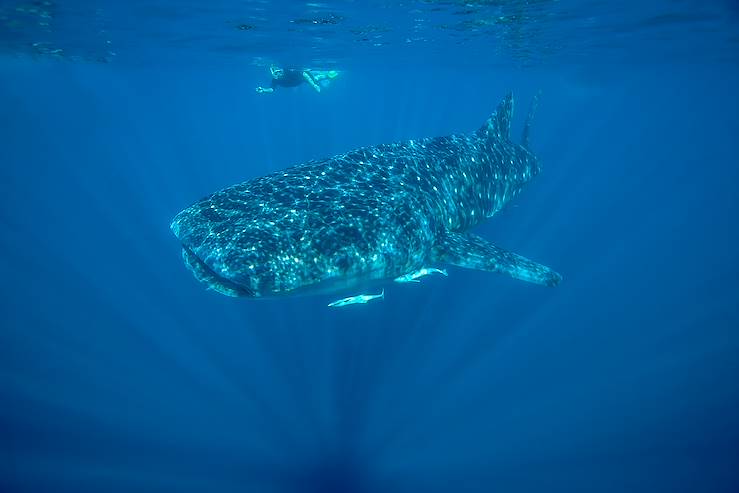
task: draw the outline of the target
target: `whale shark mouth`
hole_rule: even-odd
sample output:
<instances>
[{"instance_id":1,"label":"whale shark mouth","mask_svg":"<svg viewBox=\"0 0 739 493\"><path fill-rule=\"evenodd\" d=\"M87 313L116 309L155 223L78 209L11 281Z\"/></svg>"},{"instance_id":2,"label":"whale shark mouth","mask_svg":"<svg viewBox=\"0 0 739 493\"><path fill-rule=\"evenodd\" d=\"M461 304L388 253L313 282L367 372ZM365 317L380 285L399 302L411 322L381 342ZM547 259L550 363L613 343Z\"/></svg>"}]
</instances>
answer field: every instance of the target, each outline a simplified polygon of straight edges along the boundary
<instances>
[{"instance_id":1,"label":"whale shark mouth","mask_svg":"<svg viewBox=\"0 0 739 493\"><path fill-rule=\"evenodd\" d=\"M257 295L255 291L249 288L229 280L215 273L212 269L187 247L183 246L182 253L183 259L187 267L193 274L197 280L207 285L208 288L225 295L235 297L256 297Z\"/></svg>"}]
</instances>

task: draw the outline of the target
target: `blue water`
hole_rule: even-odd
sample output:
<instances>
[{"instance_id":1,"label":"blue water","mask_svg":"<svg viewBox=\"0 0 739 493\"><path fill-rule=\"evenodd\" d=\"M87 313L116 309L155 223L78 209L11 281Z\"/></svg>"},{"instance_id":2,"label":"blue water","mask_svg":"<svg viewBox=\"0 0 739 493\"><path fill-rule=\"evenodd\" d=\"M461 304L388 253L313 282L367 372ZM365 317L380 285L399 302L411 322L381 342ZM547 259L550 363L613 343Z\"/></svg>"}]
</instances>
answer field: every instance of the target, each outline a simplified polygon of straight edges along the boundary
<instances>
[{"instance_id":1,"label":"blue water","mask_svg":"<svg viewBox=\"0 0 739 493\"><path fill-rule=\"evenodd\" d=\"M0 492L295 492L574 492L739 492L739 238L737 233L739 168L739 16L732 2L587 3L583 2L332 2L158 2L1 2L0 16ZM383 302L331 311L326 296L260 301L229 298L204 289L186 269L168 225L173 215L201 197L229 185L304 161L333 155L361 146L477 129L509 89L518 100L512 135L518 136L530 98L543 91L530 142L542 161L543 173L507 208L477 230L484 238L555 268L565 280L551 289L493 274L456 269L416 285L389 285ZM342 75L320 95L305 86L260 96L253 87L269 83L269 62L341 69Z\"/></svg>"}]
</instances>

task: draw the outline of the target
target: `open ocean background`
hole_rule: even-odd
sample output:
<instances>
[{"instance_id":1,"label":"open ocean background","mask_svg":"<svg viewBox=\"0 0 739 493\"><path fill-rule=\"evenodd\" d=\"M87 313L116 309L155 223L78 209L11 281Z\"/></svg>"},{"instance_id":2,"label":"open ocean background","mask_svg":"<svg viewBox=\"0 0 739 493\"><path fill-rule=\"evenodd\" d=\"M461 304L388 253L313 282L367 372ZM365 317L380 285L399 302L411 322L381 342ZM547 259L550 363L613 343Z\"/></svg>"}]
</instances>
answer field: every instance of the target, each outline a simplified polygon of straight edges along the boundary
<instances>
[{"instance_id":1,"label":"open ocean background","mask_svg":"<svg viewBox=\"0 0 739 493\"><path fill-rule=\"evenodd\" d=\"M339 1L326 3L247 1L1 1L0 16L0 492L738 492L739 476L739 8L734 1ZM373 144L476 130L510 89L518 102L512 134L517 140L529 101L541 89L541 103L532 129L531 146L542 162L542 174L506 209L477 230L486 239L557 269L565 278L557 288L544 288L497 275L451 268L449 278L431 277L416 285L389 285L384 302L331 310L326 296L260 301L228 298L204 289L186 269L168 223L178 211L220 188L298 163ZM268 64L342 70L334 84L319 95L306 86L259 96L253 88L269 83Z\"/></svg>"}]
</instances>

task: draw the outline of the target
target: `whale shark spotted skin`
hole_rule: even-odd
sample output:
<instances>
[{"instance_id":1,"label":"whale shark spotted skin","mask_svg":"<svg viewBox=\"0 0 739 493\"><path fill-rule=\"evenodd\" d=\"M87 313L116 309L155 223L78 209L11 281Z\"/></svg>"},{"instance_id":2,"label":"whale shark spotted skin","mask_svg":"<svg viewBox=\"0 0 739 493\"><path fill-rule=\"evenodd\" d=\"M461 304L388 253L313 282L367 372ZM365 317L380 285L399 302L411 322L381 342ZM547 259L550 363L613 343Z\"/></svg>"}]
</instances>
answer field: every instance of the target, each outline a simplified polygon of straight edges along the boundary
<instances>
[{"instance_id":1,"label":"whale shark spotted skin","mask_svg":"<svg viewBox=\"0 0 739 493\"><path fill-rule=\"evenodd\" d=\"M181 243L184 261L195 277L210 288L225 295L259 298L301 294L332 293L356 289L410 275L430 265L443 264L506 274L525 281L550 286L558 284L562 277L547 267L499 247L467 231L492 216L517 195L540 170L538 159L528 150L528 135L534 104L525 125L521 145L510 141L510 124L514 100L509 93L486 123L472 134L420 139L362 148L327 159L312 161L223 189L199 201L175 216L170 228Z\"/></svg>"}]
</instances>

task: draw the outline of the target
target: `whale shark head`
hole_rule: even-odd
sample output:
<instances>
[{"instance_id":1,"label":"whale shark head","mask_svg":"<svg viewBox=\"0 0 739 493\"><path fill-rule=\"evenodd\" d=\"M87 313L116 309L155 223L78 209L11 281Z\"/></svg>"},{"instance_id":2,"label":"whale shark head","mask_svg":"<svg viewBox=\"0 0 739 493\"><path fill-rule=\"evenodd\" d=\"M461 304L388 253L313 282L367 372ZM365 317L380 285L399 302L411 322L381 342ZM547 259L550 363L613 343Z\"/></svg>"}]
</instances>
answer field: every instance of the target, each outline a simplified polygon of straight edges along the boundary
<instances>
[{"instance_id":1,"label":"whale shark head","mask_svg":"<svg viewBox=\"0 0 739 493\"><path fill-rule=\"evenodd\" d=\"M265 216L258 199L255 203L238 201L227 191L217 193L199 201L175 216L170 227L181 243L183 260L196 279L215 291L232 297L269 298L293 294L297 291L310 290L325 277L322 260L299 250L308 232L289 220L293 217L280 217L280 211L276 211L274 216Z\"/></svg>"},{"instance_id":2,"label":"whale shark head","mask_svg":"<svg viewBox=\"0 0 739 493\"><path fill-rule=\"evenodd\" d=\"M269 264L264 248L257 248L261 242L251 240L238 232L242 229L228 217L225 217L226 211L212 207L208 199L203 199L175 216L170 227L172 231L182 244L182 254L184 262L197 280L205 284L210 289L228 296L258 298L270 294L270 287L274 284L273 279L269 272L265 272L265 266Z\"/></svg>"},{"instance_id":3,"label":"whale shark head","mask_svg":"<svg viewBox=\"0 0 739 493\"><path fill-rule=\"evenodd\" d=\"M236 297L260 297L261 293L251 288L251 282L243 283L237 283L225 276L218 274L211 268L200 258L187 247L183 247L182 251L183 259L188 269L192 272L196 279L208 286L208 288L225 295Z\"/></svg>"}]
</instances>

